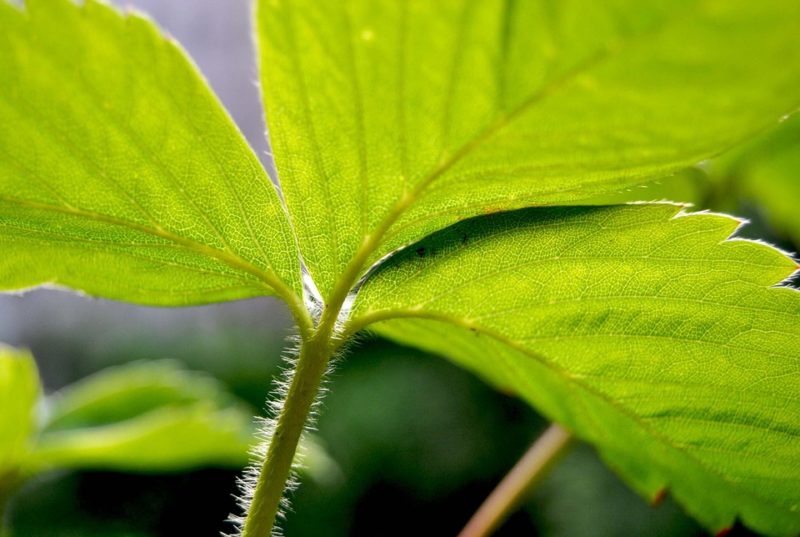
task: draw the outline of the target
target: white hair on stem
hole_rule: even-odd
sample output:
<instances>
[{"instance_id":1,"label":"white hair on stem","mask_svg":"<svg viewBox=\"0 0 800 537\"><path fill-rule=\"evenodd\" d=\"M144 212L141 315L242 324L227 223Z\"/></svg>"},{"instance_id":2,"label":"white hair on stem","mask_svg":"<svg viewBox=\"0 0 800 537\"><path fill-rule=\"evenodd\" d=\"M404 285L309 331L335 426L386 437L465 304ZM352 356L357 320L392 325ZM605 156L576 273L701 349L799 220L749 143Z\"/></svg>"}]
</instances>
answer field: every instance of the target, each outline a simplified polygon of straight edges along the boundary
<instances>
[{"instance_id":1,"label":"white hair on stem","mask_svg":"<svg viewBox=\"0 0 800 537\"><path fill-rule=\"evenodd\" d=\"M282 355L283 364L265 405L267 417L257 419L256 444L251 451L251 461L238 480L239 493L236 499L241 514L231 514L228 519L235 527L234 534L222 534L228 537L241 537L247 514L250 510L262 469L290 387L295 374L302 341L298 335L287 336L287 345ZM330 359L305 423L303 435L297 447L291 472L284 487L284 492L272 532L272 537L282 537L280 523L291 509L289 496L299 487L298 471L305 455L304 439L307 433L314 430L320 406L327 391L327 380L333 372L337 360L346 350L349 345L342 345ZM310 293L306 295L307 307L311 306L311 313L316 322L321 311L321 302L314 299L314 295ZM356 342L356 338L352 338L348 343Z\"/></svg>"}]
</instances>

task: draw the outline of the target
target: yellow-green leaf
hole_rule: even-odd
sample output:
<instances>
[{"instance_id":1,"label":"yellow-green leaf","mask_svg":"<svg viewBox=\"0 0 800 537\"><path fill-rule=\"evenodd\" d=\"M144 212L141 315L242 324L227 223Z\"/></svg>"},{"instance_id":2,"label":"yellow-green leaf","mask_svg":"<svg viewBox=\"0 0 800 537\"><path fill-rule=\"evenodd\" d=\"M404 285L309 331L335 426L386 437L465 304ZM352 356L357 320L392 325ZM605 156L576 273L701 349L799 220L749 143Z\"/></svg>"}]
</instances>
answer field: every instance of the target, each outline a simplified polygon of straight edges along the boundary
<instances>
[{"instance_id":1,"label":"yellow-green leaf","mask_svg":"<svg viewBox=\"0 0 800 537\"><path fill-rule=\"evenodd\" d=\"M779 234L789 237L796 244L800 245L800 115L795 115L764 135L726 155L710 167L710 172L718 181L719 187L754 203Z\"/></svg>"},{"instance_id":2,"label":"yellow-green leaf","mask_svg":"<svg viewBox=\"0 0 800 537\"><path fill-rule=\"evenodd\" d=\"M151 22L134 12L124 15L98 0L88 0L81 7L69 0L27 0L22 10L0 0L0 242L4 246L0 264L0 290L17 290L45 284L70 287L97 296L148 304L183 305L271 294L287 297L300 292L300 272L295 242L274 186L247 144L187 56L174 40L162 36Z\"/></svg>"},{"instance_id":3,"label":"yellow-green leaf","mask_svg":"<svg viewBox=\"0 0 800 537\"><path fill-rule=\"evenodd\" d=\"M26 470L31 471L65 468L92 468L147 472L184 470L202 466L243 467L248 460L252 429L246 414L236 409L218 409L206 403L187 406L166 407L119 422L100 426L56 431L43 434L26 462Z\"/></svg>"},{"instance_id":4,"label":"yellow-green leaf","mask_svg":"<svg viewBox=\"0 0 800 537\"><path fill-rule=\"evenodd\" d=\"M571 203L672 172L714 155L758 131L800 105L800 3L782 0L618 0L602 2L579 0L553 2L494 0L258 0L257 23L264 101L278 173L305 260L324 298L355 255L361 270L389 252L466 217L527 206Z\"/></svg>"},{"instance_id":5,"label":"yellow-green leaf","mask_svg":"<svg viewBox=\"0 0 800 537\"><path fill-rule=\"evenodd\" d=\"M35 412L41 389L35 362L28 352L14 349L0 344L0 489L2 489L4 475L8 473L16 473L19 463L26 455L33 442L37 424Z\"/></svg>"},{"instance_id":6,"label":"yellow-green leaf","mask_svg":"<svg viewBox=\"0 0 800 537\"><path fill-rule=\"evenodd\" d=\"M98 468L125 471L177 471L200 466L243 466L247 462L253 431L249 413L237 405L217 381L201 373L184 370L175 361L136 362L103 370L47 398L47 417L38 441L25 462L26 471L33 473L49 469L68 468Z\"/></svg>"},{"instance_id":7,"label":"yellow-green leaf","mask_svg":"<svg viewBox=\"0 0 800 537\"><path fill-rule=\"evenodd\" d=\"M352 330L377 322L373 329L398 341L439 353L522 398L596 447L607 462L637 490L652 499L665 487L697 519L714 531L733 525L736 518L768 535L797 535L800 527L800 291L780 285L798 269L796 262L772 247L744 240L727 240L741 222L721 214L683 214L679 206L662 204L533 209L467 221L427 238L387 261L363 286L353 310Z\"/></svg>"}]
</instances>

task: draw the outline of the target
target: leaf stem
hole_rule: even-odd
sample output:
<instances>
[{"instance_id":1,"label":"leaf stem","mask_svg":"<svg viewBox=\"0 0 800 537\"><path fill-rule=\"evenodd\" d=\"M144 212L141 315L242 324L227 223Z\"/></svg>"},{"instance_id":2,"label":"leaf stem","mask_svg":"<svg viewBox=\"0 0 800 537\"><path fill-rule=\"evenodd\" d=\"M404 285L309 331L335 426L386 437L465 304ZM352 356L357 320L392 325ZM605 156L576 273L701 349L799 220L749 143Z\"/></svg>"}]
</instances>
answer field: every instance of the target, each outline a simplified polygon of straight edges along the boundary
<instances>
[{"instance_id":1,"label":"leaf stem","mask_svg":"<svg viewBox=\"0 0 800 537\"><path fill-rule=\"evenodd\" d=\"M457 537L488 537L518 505L523 498L565 452L572 442L572 434L556 424L552 424L534 443L525 454L486 499Z\"/></svg>"},{"instance_id":2,"label":"leaf stem","mask_svg":"<svg viewBox=\"0 0 800 537\"><path fill-rule=\"evenodd\" d=\"M399 216L414 200L414 194L406 193L395 205L393 209L373 233L365 237L362 244L348 264L333 289L320 317L316 330L311 331L313 324L304 307L292 300L296 295L278 292L286 300L299 326L301 337L301 347L297 365L280 415L258 478L253 499L245 520L242 537L265 537L271 534L279 511L284 489L290 474L295 453L331 357L343 341L336 332L343 305L361 276L370 255L380 243L385 233Z\"/></svg>"},{"instance_id":3,"label":"leaf stem","mask_svg":"<svg viewBox=\"0 0 800 537\"><path fill-rule=\"evenodd\" d=\"M320 387L331 355L334 351L331 341L333 323L328 326L320 326L312 338L302 341L298 362L264 461L261 469L253 498L242 533L242 537L266 537L271 535L279 510L286 483L290 475L296 450Z\"/></svg>"},{"instance_id":4,"label":"leaf stem","mask_svg":"<svg viewBox=\"0 0 800 537\"><path fill-rule=\"evenodd\" d=\"M304 307L296 303L288 303L299 325L301 338L301 345L297 365L260 472L250 508L245 520L242 537L266 537L271 535L279 510L285 487L290 474L297 447L319 391L330 360L343 341L336 332L340 314L350 292L360 275L365 260L374 245L368 238L359 253L351 262L335 287L320 316L318 325L313 330L313 324Z\"/></svg>"}]
</instances>

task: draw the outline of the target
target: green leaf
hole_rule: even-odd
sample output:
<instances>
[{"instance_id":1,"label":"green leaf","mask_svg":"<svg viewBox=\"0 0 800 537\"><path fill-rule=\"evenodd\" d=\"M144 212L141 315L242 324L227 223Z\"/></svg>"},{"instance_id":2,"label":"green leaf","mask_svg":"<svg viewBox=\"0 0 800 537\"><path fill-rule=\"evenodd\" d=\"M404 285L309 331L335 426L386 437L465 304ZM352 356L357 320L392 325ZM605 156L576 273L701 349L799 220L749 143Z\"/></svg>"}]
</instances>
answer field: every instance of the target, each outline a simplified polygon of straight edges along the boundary
<instances>
[{"instance_id":1,"label":"green leaf","mask_svg":"<svg viewBox=\"0 0 800 537\"><path fill-rule=\"evenodd\" d=\"M3 489L4 478L6 473L16 474L17 465L25 456L33 440L33 436L36 429L36 418L35 411L41 389L37 368L32 356L27 352L0 345L0 489Z\"/></svg>"},{"instance_id":2,"label":"green leaf","mask_svg":"<svg viewBox=\"0 0 800 537\"><path fill-rule=\"evenodd\" d=\"M666 487L693 516L714 531L731 525L737 516L756 530L773 535L796 535L800 530L800 379L800 291L779 286L798 269L796 263L781 252L760 243L727 239L741 223L728 216L704 213L685 215L679 206L664 204L534 209L470 220L431 236L388 260L364 285L354 306L352 331L376 322L375 331L398 341L441 354L506 390L517 394L597 448L605 460L638 491L652 499Z\"/></svg>"},{"instance_id":3,"label":"green leaf","mask_svg":"<svg viewBox=\"0 0 800 537\"><path fill-rule=\"evenodd\" d=\"M609 193L585 200L585 205L612 205L644 201L656 202L667 201L686 203L702 205L705 201L706 192L714 186L706 173L695 167L683 170L672 176L622 189L616 192Z\"/></svg>"},{"instance_id":4,"label":"green leaf","mask_svg":"<svg viewBox=\"0 0 800 537\"><path fill-rule=\"evenodd\" d=\"M788 119L777 128L725 156L710 167L711 175L716 176L722 185L740 196L755 202L778 232L792 239L796 244L800 243L800 114Z\"/></svg>"},{"instance_id":5,"label":"green leaf","mask_svg":"<svg viewBox=\"0 0 800 537\"><path fill-rule=\"evenodd\" d=\"M49 397L47 401L48 417L39 440L27 462L30 472L53 468L99 468L133 471L175 471L202 465L243 466L247 461L253 430L249 413L233 404L233 400L214 379L203 374L184 370L172 361L130 363L102 371Z\"/></svg>"},{"instance_id":6,"label":"green leaf","mask_svg":"<svg viewBox=\"0 0 800 537\"><path fill-rule=\"evenodd\" d=\"M498 0L383 1L363 0L258 0L257 19L264 100L278 172L304 258L322 294L326 297L352 258L369 262L465 217L528 206L572 203L672 172L716 154L764 128L800 104L800 43L797 39L800 3L772 0L588 1L546 2Z\"/></svg>"},{"instance_id":7,"label":"green leaf","mask_svg":"<svg viewBox=\"0 0 800 537\"><path fill-rule=\"evenodd\" d=\"M345 476L341 468L337 462L323 445L321 439L311 434L306 434L301 439L294 461L294 468L299 472L320 484L329 486L339 484L345 480Z\"/></svg>"},{"instance_id":8,"label":"green leaf","mask_svg":"<svg viewBox=\"0 0 800 537\"><path fill-rule=\"evenodd\" d=\"M167 406L188 406L198 403L204 403L218 407L229 406L233 403L231 396L225 392L224 387L211 377L201 373L183 370L179 363L169 360L134 362L119 366L107 368L62 390L47 398L48 416L43 428L48 432L65 429L113 424Z\"/></svg>"},{"instance_id":9,"label":"green leaf","mask_svg":"<svg viewBox=\"0 0 800 537\"><path fill-rule=\"evenodd\" d=\"M102 426L58 431L43 434L26 462L26 469L31 472L62 468L91 468L146 472L163 471L179 471L201 466L219 466L242 467L247 463L252 429L247 414L237 409L218 409L206 403L181 407L166 407L117 423Z\"/></svg>"},{"instance_id":10,"label":"green leaf","mask_svg":"<svg viewBox=\"0 0 800 537\"><path fill-rule=\"evenodd\" d=\"M0 240L4 246L0 267L0 289L17 290L45 284L65 286L98 296L155 305L184 305L277 293L285 297L300 293L300 272L295 242L278 195L259 162L185 53L172 39L162 37L152 23L135 13L124 15L97 0L79 6L68 0L28 0L24 11L0 0Z\"/></svg>"}]
</instances>

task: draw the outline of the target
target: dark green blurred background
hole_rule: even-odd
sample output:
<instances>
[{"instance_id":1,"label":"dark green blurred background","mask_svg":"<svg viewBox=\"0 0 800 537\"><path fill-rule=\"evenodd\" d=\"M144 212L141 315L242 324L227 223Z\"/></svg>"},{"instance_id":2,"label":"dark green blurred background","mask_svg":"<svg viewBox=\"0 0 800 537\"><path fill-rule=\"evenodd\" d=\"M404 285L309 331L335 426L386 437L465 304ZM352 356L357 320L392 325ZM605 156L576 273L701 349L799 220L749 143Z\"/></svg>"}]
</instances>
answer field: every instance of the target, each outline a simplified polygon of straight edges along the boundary
<instances>
[{"instance_id":1,"label":"dark green blurred background","mask_svg":"<svg viewBox=\"0 0 800 537\"><path fill-rule=\"evenodd\" d=\"M492 391L475 378L440 359L378 341L365 341L336 367L318 424L318 436L338 465L338 472L319 480L306 479L293 500L293 512L284 526L288 536L454 535L485 496L546 424L521 402ZM222 521L234 507L235 471L209 469L186 474L151 476L96 472L51 474L26 486L13 507L12 522L16 537L100 535L117 536L217 535L228 528ZM170 312L162 321L174 316L181 329L171 333L154 335L152 329L134 321L141 309L98 303L75 307L114 308L123 326L60 336L41 326L40 337L28 342L41 359L44 376L60 383L79 378L106 364L166 355L215 374L257 409L267 394L267 380L278 371L281 338L238 319L240 307L260 312L259 304L240 304ZM570 536L622 535L700 535L698 528L669 501L655 509L626 489L585 446L567 456L524 508L512 518L498 535L547 535ZM196 319L205 315L220 316L213 324Z\"/></svg>"},{"instance_id":2,"label":"dark green blurred background","mask_svg":"<svg viewBox=\"0 0 800 537\"><path fill-rule=\"evenodd\" d=\"M284 525L288 537L333 536L455 535L484 498L547 424L519 401L493 391L471 375L438 358L366 337L336 366L318 423L318 437L339 468L323 478L306 479L293 498L293 511ZM0 341L32 349L49 392L107 366L142 359L175 358L193 369L211 372L259 413L280 365L281 348L291 331L287 314L278 302L267 299L179 310L151 309L88 299L54 291L38 291L23 297L0 297ZM236 508L234 501L236 470L208 469L191 473L159 476L96 472L47 474L24 487L12 507L12 525L16 537L117 536L214 536L232 528L222 521ZM568 455L497 535L511 536L689 536L704 533L668 499L656 509L629 491L586 446L579 446ZM248 0L137 0L123 3L142 7L187 47L259 154L266 152L249 31ZM795 247L770 236L750 206L726 207L756 220L748 234L773 239L791 251Z\"/></svg>"}]
</instances>

